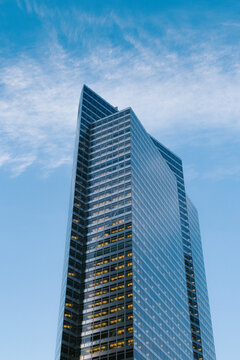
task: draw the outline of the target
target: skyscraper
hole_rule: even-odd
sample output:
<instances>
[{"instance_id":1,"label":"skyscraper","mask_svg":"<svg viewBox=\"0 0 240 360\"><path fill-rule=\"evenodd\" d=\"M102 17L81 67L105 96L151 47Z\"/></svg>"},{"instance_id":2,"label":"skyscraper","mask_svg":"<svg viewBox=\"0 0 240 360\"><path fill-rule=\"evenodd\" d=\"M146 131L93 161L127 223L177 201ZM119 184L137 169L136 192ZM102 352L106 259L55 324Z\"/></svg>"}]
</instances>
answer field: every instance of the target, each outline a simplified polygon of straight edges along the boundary
<instances>
[{"instance_id":1,"label":"skyscraper","mask_svg":"<svg viewBox=\"0 0 240 360\"><path fill-rule=\"evenodd\" d=\"M109 360L133 359L142 360L190 360L194 359L215 360L215 354L197 211L185 193L182 163L178 157L147 133L131 108L119 111L86 86L84 85L80 100L73 171L73 177L60 308L56 360L82 359Z\"/></svg>"}]
</instances>

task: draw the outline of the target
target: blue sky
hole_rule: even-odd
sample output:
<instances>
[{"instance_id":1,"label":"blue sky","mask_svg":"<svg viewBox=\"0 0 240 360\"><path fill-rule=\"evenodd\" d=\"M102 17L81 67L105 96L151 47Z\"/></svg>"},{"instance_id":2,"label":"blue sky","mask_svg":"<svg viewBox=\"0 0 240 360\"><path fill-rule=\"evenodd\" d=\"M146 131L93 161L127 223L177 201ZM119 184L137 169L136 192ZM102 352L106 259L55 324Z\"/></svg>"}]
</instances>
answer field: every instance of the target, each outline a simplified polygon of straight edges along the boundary
<instances>
[{"instance_id":1,"label":"blue sky","mask_svg":"<svg viewBox=\"0 0 240 360\"><path fill-rule=\"evenodd\" d=\"M53 359L54 353L70 186L73 148L78 103L81 87L85 83L120 109L131 106L148 131L164 144L172 149L183 159L187 191L199 212L217 356L218 360L239 358L238 343L240 330L239 305L239 284L240 160L240 3L236 1L97 1L58 1L0 0L0 160L1 200L0 204L2 249L1 254L2 293L1 300L1 358L11 360Z\"/></svg>"}]
</instances>

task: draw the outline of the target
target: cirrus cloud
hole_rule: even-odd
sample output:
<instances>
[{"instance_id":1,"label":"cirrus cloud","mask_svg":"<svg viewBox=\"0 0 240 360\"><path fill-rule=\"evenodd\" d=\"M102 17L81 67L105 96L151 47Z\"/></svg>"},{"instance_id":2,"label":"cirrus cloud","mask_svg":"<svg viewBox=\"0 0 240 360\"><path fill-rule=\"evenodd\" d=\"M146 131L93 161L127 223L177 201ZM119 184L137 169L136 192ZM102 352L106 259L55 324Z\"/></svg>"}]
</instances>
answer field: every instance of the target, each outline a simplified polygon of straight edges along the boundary
<instances>
[{"instance_id":1,"label":"cirrus cloud","mask_svg":"<svg viewBox=\"0 0 240 360\"><path fill-rule=\"evenodd\" d=\"M194 132L205 130L221 129L234 135L240 131L240 69L238 58L229 47L214 49L203 43L197 48L193 48L185 55L164 46L158 38L144 36L140 38L126 33L122 27L122 35L127 47L117 46L108 41L96 45L92 50L85 53L81 51L73 53L66 49L55 39L44 45L42 55L37 57L30 53L23 53L18 58L2 59L0 70L1 85L0 90L1 97L0 104L1 146L4 152L0 165L7 167L17 176L33 163L37 164L47 171L71 162L78 102L82 84L86 83L113 104L121 108L132 106L134 110L149 132L176 132L190 129Z\"/></svg>"}]
</instances>

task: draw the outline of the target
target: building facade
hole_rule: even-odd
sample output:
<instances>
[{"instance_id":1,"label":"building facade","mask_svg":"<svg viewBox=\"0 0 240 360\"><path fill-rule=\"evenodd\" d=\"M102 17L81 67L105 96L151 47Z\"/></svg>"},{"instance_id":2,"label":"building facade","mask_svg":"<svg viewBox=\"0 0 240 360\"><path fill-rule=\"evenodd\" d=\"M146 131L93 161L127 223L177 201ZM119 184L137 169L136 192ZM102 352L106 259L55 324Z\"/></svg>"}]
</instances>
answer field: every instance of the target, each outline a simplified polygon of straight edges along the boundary
<instances>
[{"instance_id":1,"label":"building facade","mask_svg":"<svg viewBox=\"0 0 240 360\"><path fill-rule=\"evenodd\" d=\"M215 360L215 353L197 212L185 192L182 163L179 158L146 132L131 108L119 111L86 86L84 85L80 100L73 170L73 177L60 306L56 355L56 360L80 359L111 360L131 359L142 360L148 359L153 360Z\"/></svg>"}]
</instances>

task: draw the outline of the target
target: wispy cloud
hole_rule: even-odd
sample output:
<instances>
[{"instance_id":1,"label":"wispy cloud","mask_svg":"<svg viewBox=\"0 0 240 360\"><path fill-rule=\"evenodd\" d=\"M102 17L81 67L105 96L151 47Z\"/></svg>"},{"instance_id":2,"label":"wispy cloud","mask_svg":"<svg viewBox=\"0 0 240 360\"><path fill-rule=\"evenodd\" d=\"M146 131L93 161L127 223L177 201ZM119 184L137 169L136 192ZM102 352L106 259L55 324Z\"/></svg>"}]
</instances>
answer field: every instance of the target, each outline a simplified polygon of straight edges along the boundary
<instances>
[{"instance_id":1,"label":"wispy cloud","mask_svg":"<svg viewBox=\"0 0 240 360\"><path fill-rule=\"evenodd\" d=\"M0 90L0 122L2 131L1 142L6 154L0 161L0 165L12 167L18 175L32 164L37 163L47 171L71 162L72 149L78 102L82 83L86 83L112 103L122 108L130 105L150 132L179 132L189 128L194 133L207 130L216 131L221 129L233 135L240 132L240 68L238 59L230 47L214 49L203 43L184 54L164 46L159 38L142 34L138 37L124 31L124 25L120 26L118 18L112 14L112 19L121 30L125 46L115 45L107 39L99 45L97 41L93 49L85 53L83 48L73 53L63 48L56 39L44 45L42 54L38 57L30 53L24 53L16 59L2 59L0 70L1 85ZM34 11L43 16L43 10L36 7L36 3L26 2L28 11ZM86 16L84 21L91 22ZM23 159L17 163L16 158Z\"/></svg>"},{"instance_id":2,"label":"wispy cloud","mask_svg":"<svg viewBox=\"0 0 240 360\"><path fill-rule=\"evenodd\" d=\"M215 181L222 180L228 177L234 178L239 181L240 177L240 164L236 164L234 165L226 166L222 167L218 167L211 170L203 174L202 178L208 180L213 180Z\"/></svg>"},{"instance_id":3,"label":"wispy cloud","mask_svg":"<svg viewBox=\"0 0 240 360\"><path fill-rule=\"evenodd\" d=\"M49 55L47 62L40 62L35 59L25 56L15 61L5 63L0 70L1 82L1 93L2 97L0 103L1 145L6 149L10 165L15 168L18 174L32 163L37 162L46 168L50 167L55 168L57 164L62 164L66 162L68 157L72 150L73 138L76 121L77 106L82 80L80 70L76 76L71 66L71 60L66 67L64 55L60 48L55 48L57 55Z\"/></svg>"},{"instance_id":4,"label":"wispy cloud","mask_svg":"<svg viewBox=\"0 0 240 360\"><path fill-rule=\"evenodd\" d=\"M186 180L189 181L196 180L194 179L200 178L200 176L199 172L195 169L193 165L187 164L184 167L184 175Z\"/></svg>"},{"instance_id":5,"label":"wispy cloud","mask_svg":"<svg viewBox=\"0 0 240 360\"><path fill-rule=\"evenodd\" d=\"M187 182L198 180L203 181L201 180L213 181L213 182L225 180L225 179L230 178L239 181L240 179L240 164L235 162L231 163L230 161L230 164L226 164L222 165L214 166L209 170L203 170L202 172L196 169L193 165L189 165L189 164L184 166L184 171Z\"/></svg>"},{"instance_id":6,"label":"wispy cloud","mask_svg":"<svg viewBox=\"0 0 240 360\"><path fill-rule=\"evenodd\" d=\"M240 27L240 23L232 22L225 22L221 25L225 26L232 27Z\"/></svg>"},{"instance_id":7,"label":"wispy cloud","mask_svg":"<svg viewBox=\"0 0 240 360\"><path fill-rule=\"evenodd\" d=\"M11 159L10 154L6 153L2 153L0 156L0 166L2 166L7 163L9 163L7 162Z\"/></svg>"}]
</instances>

